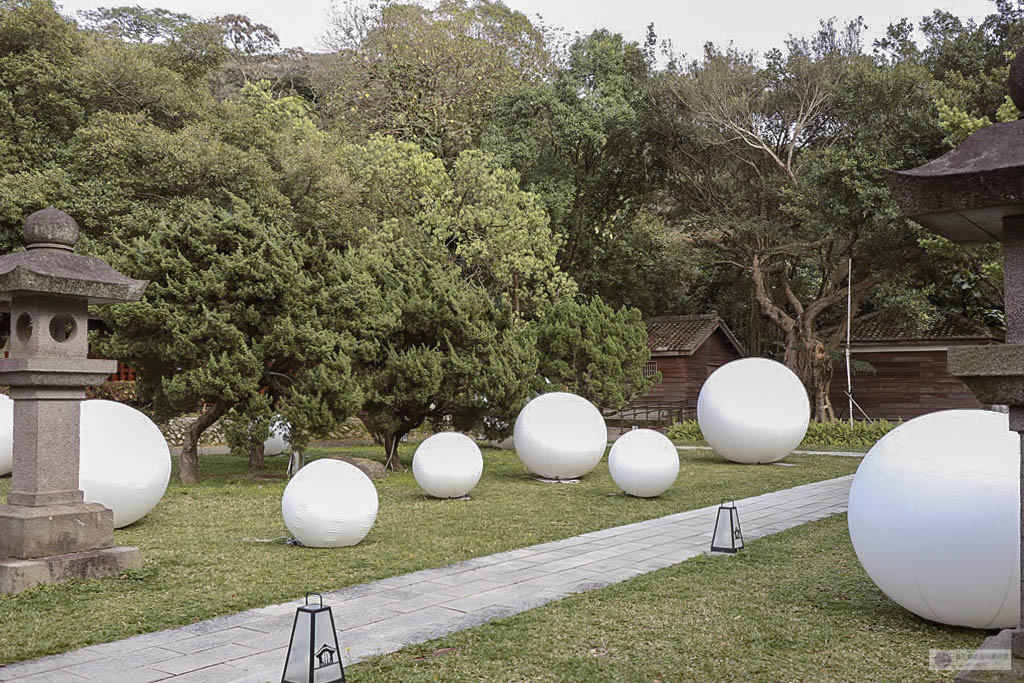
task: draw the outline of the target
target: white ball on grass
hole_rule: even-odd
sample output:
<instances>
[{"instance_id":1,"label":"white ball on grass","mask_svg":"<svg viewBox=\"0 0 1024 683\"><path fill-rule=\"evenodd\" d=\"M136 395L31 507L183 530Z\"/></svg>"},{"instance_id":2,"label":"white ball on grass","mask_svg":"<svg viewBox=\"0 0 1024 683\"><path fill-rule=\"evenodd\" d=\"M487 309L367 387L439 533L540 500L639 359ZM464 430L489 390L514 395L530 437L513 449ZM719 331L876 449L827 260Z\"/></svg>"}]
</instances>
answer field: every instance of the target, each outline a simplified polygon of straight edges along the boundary
<instances>
[{"instance_id":1,"label":"white ball on grass","mask_svg":"<svg viewBox=\"0 0 1024 683\"><path fill-rule=\"evenodd\" d=\"M306 465L289 481L282 498L282 514L286 525L292 535L306 547L334 547L355 545L365 538L374 524L378 510L378 494L373 482L358 468L346 462L330 459L319 459Z\"/></svg>"},{"instance_id":2,"label":"white ball on grass","mask_svg":"<svg viewBox=\"0 0 1024 683\"><path fill-rule=\"evenodd\" d=\"M730 362L715 370L702 387L698 397L698 422L705 439L718 454L729 460L740 463L760 464L778 461L793 451L804 438L810 418L810 406L806 391L801 381L789 368L777 362L762 358L746 358Z\"/></svg>"},{"instance_id":3,"label":"white ball on grass","mask_svg":"<svg viewBox=\"0 0 1024 683\"><path fill-rule=\"evenodd\" d=\"M146 415L124 404L105 400L88 400L81 403L79 485L83 492L85 501L100 503L112 510L115 529L124 527L140 519L153 509L165 493L171 473L171 458L166 441L159 429Z\"/></svg>"},{"instance_id":4,"label":"white ball on grass","mask_svg":"<svg viewBox=\"0 0 1024 683\"><path fill-rule=\"evenodd\" d=\"M610 449L608 463L611 476L616 485L626 493L638 497L652 497L662 495L674 482L679 472L679 458L677 449L666 436L654 430L646 429L637 429L625 433L618 438Z\"/></svg>"},{"instance_id":5,"label":"white ball on grass","mask_svg":"<svg viewBox=\"0 0 1024 683\"><path fill-rule=\"evenodd\" d=\"M476 443L468 436L454 432L445 432L432 435L419 444L414 454L412 467L414 476L421 489L429 495L439 498L456 498L466 495L479 481L483 468L482 454Z\"/></svg>"},{"instance_id":6,"label":"white ball on grass","mask_svg":"<svg viewBox=\"0 0 1024 683\"><path fill-rule=\"evenodd\" d=\"M552 392L536 397L524 407L517 418L514 429L514 445L520 459L529 470L543 477L554 479L574 479L586 474L601 460L607 445L607 429L601 412L586 399L570 393Z\"/></svg>"},{"instance_id":7,"label":"white ball on grass","mask_svg":"<svg viewBox=\"0 0 1024 683\"><path fill-rule=\"evenodd\" d=\"M1019 521L1019 474L1020 438L1008 428L1008 415L979 410L949 410L921 416L895 428L876 443L859 466L849 495L848 518L850 537L861 565L878 587L896 603L926 619L952 625L989 629L1015 627L1020 615Z\"/></svg>"},{"instance_id":8,"label":"white ball on grass","mask_svg":"<svg viewBox=\"0 0 1024 683\"><path fill-rule=\"evenodd\" d=\"M6 395L0 394L0 476L6 475L11 473L13 465L13 401Z\"/></svg>"}]
</instances>

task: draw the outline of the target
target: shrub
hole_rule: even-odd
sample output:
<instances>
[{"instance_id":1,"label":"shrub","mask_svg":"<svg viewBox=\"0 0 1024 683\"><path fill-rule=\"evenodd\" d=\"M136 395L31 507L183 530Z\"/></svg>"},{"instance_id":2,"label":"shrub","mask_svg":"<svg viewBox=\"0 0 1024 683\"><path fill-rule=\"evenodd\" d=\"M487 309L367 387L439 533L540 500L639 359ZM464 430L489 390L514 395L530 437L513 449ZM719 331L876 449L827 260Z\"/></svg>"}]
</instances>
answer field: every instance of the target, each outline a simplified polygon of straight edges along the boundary
<instances>
[{"instance_id":1,"label":"shrub","mask_svg":"<svg viewBox=\"0 0 1024 683\"><path fill-rule=\"evenodd\" d=\"M680 422L673 422L671 426L667 429L666 434L672 441L695 442L701 442L705 440L696 420L685 420Z\"/></svg>"},{"instance_id":2,"label":"shrub","mask_svg":"<svg viewBox=\"0 0 1024 683\"><path fill-rule=\"evenodd\" d=\"M876 420L872 422L854 420L852 425L847 421L842 421L822 422L811 422L800 447L804 448L816 446L820 447L843 448L858 448L871 447L883 436L901 423L894 423L887 420Z\"/></svg>"},{"instance_id":3,"label":"shrub","mask_svg":"<svg viewBox=\"0 0 1024 683\"><path fill-rule=\"evenodd\" d=\"M811 422L799 448L827 447L832 448L867 448L873 446L875 442L899 424L884 420L877 420L873 422L854 421L852 427L848 421L837 421L821 423ZM667 430L667 436L674 441L689 442L703 442L704 438L696 420L686 420L681 422L674 422Z\"/></svg>"}]
</instances>

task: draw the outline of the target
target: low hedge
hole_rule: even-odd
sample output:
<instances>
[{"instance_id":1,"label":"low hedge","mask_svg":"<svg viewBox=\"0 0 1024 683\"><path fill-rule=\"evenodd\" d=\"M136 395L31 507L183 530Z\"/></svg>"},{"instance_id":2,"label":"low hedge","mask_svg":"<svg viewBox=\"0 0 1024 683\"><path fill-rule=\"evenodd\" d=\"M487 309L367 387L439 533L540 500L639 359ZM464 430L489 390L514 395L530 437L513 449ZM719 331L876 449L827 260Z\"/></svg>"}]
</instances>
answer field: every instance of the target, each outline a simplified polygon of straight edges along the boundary
<instances>
[{"instance_id":1,"label":"low hedge","mask_svg":"<svg viewBox=\"0 0 1024 683\"><path fill-rule=\"evenodd\" d=\"M899 424L884 420L877 420L873 422L855 421L852 426L846 421L810 422L805 437L798 448L802 449L820 447L840 449L847 448L862 449L871 447L883 436ZM671 440L686 442L703 442L704 438L696 419L673 423L666 432Z\"/></svg>"}]
</instances>

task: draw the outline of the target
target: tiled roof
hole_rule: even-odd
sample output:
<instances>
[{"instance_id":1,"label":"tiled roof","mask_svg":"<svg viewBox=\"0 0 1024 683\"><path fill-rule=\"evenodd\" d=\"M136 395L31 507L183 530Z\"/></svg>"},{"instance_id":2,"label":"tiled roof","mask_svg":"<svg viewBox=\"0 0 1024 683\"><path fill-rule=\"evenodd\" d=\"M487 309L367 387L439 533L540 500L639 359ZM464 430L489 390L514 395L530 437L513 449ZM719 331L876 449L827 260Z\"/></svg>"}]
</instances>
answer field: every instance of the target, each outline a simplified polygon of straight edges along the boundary
<instances>
[{"instance_id":1,"label":"tiled roof","mask_svg":"<svg viewBox=\"0 0 1024 683\"><path fill-rule=\"evenodd\" d=\"M874 312L854 319L851 331L852 342L868 342L927 341L968 339L975 340L990 339L994 341L1001 339L998 335L958 316L945 316L925 330L913 331L906 331L901 327L899 318L892 315L884 315L880 312Z\"/></svg>"},{"instance_id":2,"label":"tiled roof","mask_svg":"<svg viewBox=\"0 0 1024 683\"><path fill-rule=\"evenodd\" d=\"M720 327L728 339L742 355L742 348L719 316L713 313L709 314L682 316L667 316L651 318L648 324L648 345L652 353L677 353L687 355L694 353L710 336L716 328Z\"/></svg>"}]
</instances>

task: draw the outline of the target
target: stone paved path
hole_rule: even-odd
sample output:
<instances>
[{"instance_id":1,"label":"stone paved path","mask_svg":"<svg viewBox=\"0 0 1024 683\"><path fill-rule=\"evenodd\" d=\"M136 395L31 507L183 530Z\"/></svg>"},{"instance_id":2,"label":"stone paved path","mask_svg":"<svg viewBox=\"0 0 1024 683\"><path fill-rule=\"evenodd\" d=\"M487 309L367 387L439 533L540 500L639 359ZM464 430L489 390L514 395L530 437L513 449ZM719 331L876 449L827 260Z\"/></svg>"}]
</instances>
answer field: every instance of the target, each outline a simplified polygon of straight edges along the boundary
<instances>
[{"instance_id":1,"label":"stone paved path","mask_svg":"<svg viewBox=\"0 0 1024 683\"><path fill-rule=\"evenodd\" d=\"M346 664L530 609L573 593L595 589L692 558L708 551L717 505L603 530L355 586L324 594L325 604L331 605ZM113 683L140 683L169 680L175 683L280 681L295 610L301 601L292 601L48 657L0 667L0 681L20 683L102 681ZM749 541L846 510L852 475L737 500L744 537Z\"/></svg>"}]
</instances>

